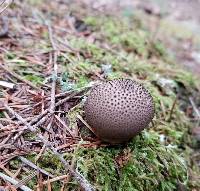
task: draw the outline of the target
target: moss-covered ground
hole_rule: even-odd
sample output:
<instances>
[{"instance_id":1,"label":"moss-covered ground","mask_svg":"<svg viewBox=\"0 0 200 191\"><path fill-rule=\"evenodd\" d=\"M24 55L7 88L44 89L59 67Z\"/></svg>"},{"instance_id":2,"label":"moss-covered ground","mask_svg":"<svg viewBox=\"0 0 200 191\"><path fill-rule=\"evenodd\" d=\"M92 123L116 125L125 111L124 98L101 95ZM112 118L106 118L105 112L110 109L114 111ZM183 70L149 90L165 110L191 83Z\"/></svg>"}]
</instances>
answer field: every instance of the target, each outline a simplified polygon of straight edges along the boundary
<instances>
[{"instance_id":1,"label":"moss-covered ground","mask_svg":"<svg viewBox=\"0 0 200 191\"><path fill-rule=\"evenodd\" d=\"M187 111L190 106L189 97L193 97L198 94L199 80L193 75L176 64L175 59L170 53L164 43L156 39L152 38L152 34L139 18L135 15L101 13L74 3L71 5L52 2L47 5L45 1L29 1L11 5L10 11L18 12L28 6L33 7L32 11L23 12L20 19L16 18L17 25L13 18L9 16L12 23L10 34L16 40L15 45L8 47L1 55L5 63L17 73L39 87L48 82L48 74L46 65L47 59L45 55L52 48L48 38L48 31L45 25L46 19L51 20L54 32L55 41L61 49L58 59L58 87L61 92L83 88L95 82L118 78L130 78L143 84L151 93L155 102L156 114L150 126L135 137L128 144L115 146L90 144L84 137L84 129L88 129L78 120L78 115L84 118L83 103L87 93L80 103L71 109L66 115L70 122L70 129L81 127L80 140L70 151L62 150L66 159L73 162L76 169L99 191L174 191L183 187L195 191L200 190L200 169L192 156L195 151L196 143L190 132L195 125ZM50 151L46 150L36 165L56 176L64 175L64 170L62 164ZM72 177L68 182L58 181L51 183L52 190L79 190L77 182ZM74 26L75 33L70 32L69 25L65 24L67 19L65 15L70 8L72 14L72 18L77 20ZM20 160L16 157L9 162L9 170L14 174L21 165ZM44 65L33 64L27 58L29 53L37 55L37 60ZM25 185L35 189L39 179L35 177ZM33 152L24 156L33 162L37 154ZM28 175L25 171L17 178L22 178ZM28 138L35 138L31 134L27 134ZM47 190L48 185L44 185L42 189ZM23 33L22 25L27 30ZM33 32L30 36L28 28ZM87 143L90 147L84 147ZM4 184L1 179L0 184Z\"/></svg>"}]
</instances>

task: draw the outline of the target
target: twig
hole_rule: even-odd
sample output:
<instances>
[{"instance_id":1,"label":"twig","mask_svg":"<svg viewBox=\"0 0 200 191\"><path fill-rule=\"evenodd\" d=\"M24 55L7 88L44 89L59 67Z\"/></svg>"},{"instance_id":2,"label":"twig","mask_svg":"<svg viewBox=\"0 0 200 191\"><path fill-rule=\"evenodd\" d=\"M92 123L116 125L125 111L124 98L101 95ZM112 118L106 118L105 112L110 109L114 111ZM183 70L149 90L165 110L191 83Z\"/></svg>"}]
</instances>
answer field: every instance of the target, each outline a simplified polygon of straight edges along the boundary
<instances>
[{"instance_id":1,"label":"twig","mask_svg":"<svg viewBox=\"0 0 200 191\"><path fill-rule=\"evenodd\" d=\"M65 41L64 43L63 40L57 38L57 41L64 45L65 47L69 49L73 52L77 53L81 51L79 50L74 48L69 45L70 44Z\"/></svg>"},{"instance_id":2,"label":"twig","mask_svg":"<svg viewBox=\"0 0 200 191\"><path fill-rule=\"evenodd\" d=\"M36 176L36 172L31 172L30 174L16 184L14 186L16 189L21 188L22 185L27 183L28 182L35 176Z\"/></svg>"},{"instance_id":3,"label":"twig","mask_svg":"<svg viewBox=\"0 0 200 191\"><path fill-rule=\"evenodd\" d=\"M63 176L59 176L48 180L43 182L42 184L44 185L49 183L47 182L51 182L50 183L60 180L62 180L69 177L69 175L61 175Z\"/></svg>"},{"instance_id":4,"label":"twig","mask_svg":"<svg viewBox=\"0 0 200 191\"><path fill-rule=\"evenodd\" d=\"M14 124L18 125L18 123L10 119L4 118L0 118L0 122L4 122L4 123L8 124L12 123L10 124Z\"/></svg>"},{"instance_id":5,"label":"twig","mask_svg":"<svg viewBox=\"0 0 200 191\"><path fill-rule=\"evenodd\" d=\"M75 92L73 89L72 91L70 91L62 92L56 95L55 97L57 98L69 96L71 94ZM45 100L48 100L48 96L47 99Z\"/></svg>"},{"instance_id":6,"label":"twig","mask_svg":"<svg viewBox=\"0 0 200 191\"><path fill-rule=\"evenodd\" d=\"M83 116L77 115L77 117L89 130L95 134L94 131L89 125L82 117Z\"/></svg>"},{"instance_id":7,"label":"twig","mask_svg":"<svg viewBox=\"0 0 200 191\"><path fill-rule=\"evenodd\" d=\"M44 152L46 148L44 144L40 151L38 155L37 155L35 159L35 163L37 163L37 162L40 158L41 157L43 152ZM47 128L47 131L49 131L51 127L53 122L54 116L52 116L49 123L48 124L46 130ZM47 132L46 133L45 131L44 136L47 140L48 133L47 135Z\"/></svg>"},{"instance_id":8,"label":"twig","mask_svg":"<svg viewBox=\"0 0 200 191\"><path fill-rule=\"evenodd\" d=\"M199 120L200 120L200 112L194 102L192 98L190 97L189 99L192 106Z\"/></svg>"},{"instance_id":9,"label":"twig","mask_svg":"<svg viewBox=\"0 0 200 191\"><path fill-rule=\"evenodd\" d=\"M72 94L65 98L57 102L55 105L57 107L68 101L70 99L81 93L85 91L85 89L81 90L77 92L73 92Z\"/></svg>"},{"instance_id":10,"label":"twig","mask_svg":"<svg viewBox=\"0 0 200 191\"><path fill-rule=\"evenodd\" d=\"M20 165L20 166L14 174L13 178L15 178L16 180L17 176L19 176L20 172L21 174L22 168L23 165Z\"/></svg>"},{"instance_id":11,"label":"twig","mask_svg":"<svg viewBox=\"0 0 200 191\"><path fill-rule=\"evenodd\" d=\"M40 151L38 155L37 155L35 159L35 163L37 163L37 162L41 157L43 153L44 152L46 147L45 146L44 144Z\"/></svg>"},{"instance_id":12,"label":"twig","mask_svg":"<svg viewBox=\"0 0 200 191\"><path fill-rule=\"evenodd\" d=\"M8 32L8 22L7 18L3 16L2 19L2 30L0 32L0 38L5 37L7 36Z\"/></svg>"},{"instance_id":13,"label":"twig","mask_svg":"<svg viewBox=\"0 0 200 191\"><path fill-rule=\"evenodd\" d=\"M68 96L74 92L76 91L73 90L71 91L62 92L60 93L55 95L55 98L58 99L59 98ZM32 106L29 107L23 110L23 112L29 111L30 110L34 107L36 107L40 105L42 105L42 103L43 101L41 101L37 103ZM51 97L47 96L49 97L45 96L44 95L45 99L44 101L48 101L51 100ZM42 113L44 112L43 110Z\"/></svg>"},{"instance_id":14,"label":"twig","mask_svg":"<svg viewBox=\"0 0 200 191\"><path fill-rule=\"evenodd\" d=\"M196 125L199 126L200 122L200 112L192 98L193 97L189 97L190 102L193 108L195 113L196 113L198 120Z\"/></svg>"},{"instance_id":15,"label":"twig","mask_svg":"<svg viewBox=\"0 0 200 191\"><path fill-rule=\"evenodd\" d=\"M18 184L19 182L16 180L0 172L0 177L5 180L13 184L14 185ZM34 191L28 187L24 185L23 185L18 188L22 189L24 191Z\"/></svg>"},{"instance_id":16,"label":"twig","mask_svg":"<svg viewBox=\"0 0 200 191\"><path fill-rule=\"evenodd\" d=\"M2 4L4 4L2 5L7 4L1 9L0 10L0 14L4 12L10 5L12 2L12 0L5 0L5 2L4 0Z\"/></svg>"},{"instance_id":17,"label":"twig","mask_svg":"<svg viewBox=\"0 0 200 191\"><path fill-rule=\"evenodd\" d=\"M47 119L51 117L51 113L47 113L47 115L42 118L34 125L32 126L35 128L37 128L45 122L46 120Z\"/></svg>"},{"instance_id":18,"label":"twig","mask_svg":"<svg viewBox=\"0 0 200 191\"><path fill-rule=\"evenodd\" d=\"M13 158L17 156L27 154L27 153L28 152L24 151L15 150L15 151L9 154L6 154L2 156L1 154L0 157L0 161L5 159L8 158ZM2 164L3 166L3 162L1 164L0 162L0 166Z\"/></svg>"},{"instance_id":19,"label":"twig","mask_svg":"<svg viewBox=\"0 0 200 191\"><path fill-rule=\"evenodd\" d=\"M12 144L15 143L15 142L24 132L27 128L25 127L19 130L21 131L17 134L15 136L13 139Z\"/></svg>"},{"instance_id":20,"label":"twig","mask_svg":"<svg viewBox=\"0 0 200 191\"><path fill-rule=\"evenodd\" d=\"M16 179L18 182L18 180L13 173L8 170L5 166L0 164L0 168L9 176Z\"/></svg>"},{"instance_id":21,"label":"twig","mask_svg":"<svg viewBox=\"0 0 200 191\"><path fill-rule=\"evenodd\" d=\"M25 158L20 156L21 157L19 157L22 162L34 169L39 171L47 176L51 177L51 178L55 177L53 175L44 170L37 166L33 163Z\"/></svg>"},{"instance_id":22,"label":"twig","mask_svg":"<svg viewBox=\"0 0 200 191\"><path fill-rule=\"evenodd\" d=\"M53 50L56 51L56 48L55 43L53 39L53 35L52 30L50 23L47 23L48 30L49 34L49 37Z\"/></svg>"},{"instance_id":23,"label":"twig","mask_svg":"<svg viewBox=\"0 0 200 191\"><path fill-rule=\"evenodd\" d=\"M54 113L55 107L55 94L56 88L57 74L57 63L56 65L57 61L56 62L57 58L57 54L55 51L54 56L54 71L52 77L52 81L51 96L51 100L50 111L49 109L50 113Z\"/></svg>"},{"instance_id":24,"label":"twig","mask_svg":"<svg viewBox=\"0 0 200 191\"><path fill-rule=\"evenodd\" d=\"M59 116L55 115L55 117L62 125L68 132L73 138L74 136L74 134L68 126L61 120Z\"/></svg>"},{"instance_id":25,"label":"twig","mask_svg":"<svg viewBox=\"0 0 200 191\"><path fill-rule=\"evenodd\" d=\"M69 142L65 144L58 146L57 149L58 150L64 149L71 146L74 142L73 140L73 142Z\"/></svg>"},{"instance_id":26,"label":"twig","mask_svg":"<svg viewBox=\"0 0 200 191\"><path fill-rule=\"evenodd\" d=\"M45 137L40 134L36 134L38 139L39 139L44 143L46 147L50 148L50 149L60 160L63 164L65 168L66 171L70 171L69 172L77 181L85 191L94 191L94 189L90 184L79 172L72 169L68 163L64 158L62 154L58 153L57 149L55 149L53 145L49 141L45 139ZM34 128L23 118L18 114L11 108L7 105L5 103L5 108L14 116L20 121L32 132L37 133L37 132L36 128Z\"/></svg>"},{"instance_id":27,"label":"twig","mask_svg":"<svg viewBox=\"0 0 200 191\"><path fill-rule=\"evenodd\" d=\"M178 95L177 95L173 103L171 110L170 109L169 122L171 120L174 109L178 99Z\"/></svg>"},{"instance_id":28,"label":"twig","mask_svg":"<svg viewBox=\"0 0 200 191\"><path fill-rule=\"evenodd\" d=\"M7 0L3 0L0 4L1 7L5 2Z\"/></svg>"},{"instance_id":29,"label":"twig","mask_svg":"<svg viewBox=\"0 0 200 191\"><path fill-rule=\"evenodd\" d=\"M45 112L43 112L37 116L32 119L29 123L31 124L29 125L32 125L40 121L43 117L47 115L49 111L47 108L46 110L43 111Z\"/></svg>"},{"instance_id":30,"label":"twig","mask_svg":"<svg viewBox=\"0 0 200 191\"><path fill-rule=\"evenodd\" d=\"M2 65L2 63L0 63L0 68L1 68L17 79L20 81L24 82L25 83L35 89L40 90L40 88L39 88L33 84L29 81L25 79L24 79L20 76L14 72L9 70L8 68Z\"/></svg>"},{"instance_id":31,"label":"twig","mask_svg":"<svg viewBox=\"0 0 200 191\"><path fill-rule=\"evenodd\" d=\"M33 118L29 123L31 126L32 124L34 128L38 128L38 126L39 126L45 122L45 120L51 116L51 113L47 113L49 112L49 109L45 109L47 110L44 110L44 112L40 114L36 117ZM70 99L82 92L84 91L82 90L79 92L73 92L72 94L56 103L55 106L55 107L59 106L64 103L68 101ZM24 130L28 129L26 128L25 128L14 137L13 142L15 142L24 132Z\"/></svg>"},{"instance_id":32,"label":"twig","mask_svg":"<svg viewBox=\"0 0 200 191\"><path fill-rule=\"evenodd\" d=\"M51 96L51 100L50 111L49 109L50 113L52 113L53 115L55 108L55 93L56 89L57 73L58 68L57 63L57 51L54 40L53 39L52 29L49 23L48 25L49 37L53 50L54 54L53 55L53 65L52 80Z\"/></svg>"},{"instance_id":33,"label":"twig","mask_svg":"<svg viewBox=\"0 0 200 191\"><path fill-rule=\"evenodd\" d=\"M11 133L1 142L0 143L0 149L1 147L1 146L5 145L10 139L12 135Z\"/></svg>"}]
</instances>

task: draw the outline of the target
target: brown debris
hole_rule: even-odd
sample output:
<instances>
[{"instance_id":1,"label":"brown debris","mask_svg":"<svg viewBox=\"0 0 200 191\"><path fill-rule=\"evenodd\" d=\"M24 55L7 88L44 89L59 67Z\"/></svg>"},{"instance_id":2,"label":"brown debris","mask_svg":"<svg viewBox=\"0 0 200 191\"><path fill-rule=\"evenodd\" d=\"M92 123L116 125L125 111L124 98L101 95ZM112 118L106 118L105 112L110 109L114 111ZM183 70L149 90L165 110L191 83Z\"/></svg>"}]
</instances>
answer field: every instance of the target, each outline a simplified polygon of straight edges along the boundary
<instances>
[{"instance_id":1,"label":"brown debris","mask_svg":"<svg viewBox=\"0 0 200 191\"><path fill-rule=\"evenodd\" d=\"M94 189L83 176L78 171L74 170L74 164L70 163L63 158L62 152L73 152L81 138L78 128L72 130L69 126L69 121L66 116L70 109L81 101L81 97L86 93L87 89L83 89L79 91L60 92L57 81L59 74L62 70L57 59L61 53L64 54L68 53L80 56L80 51L70 46L66 40L62 41L63 34L86 35L81 33L85 32L80 30L80 34L70 28L66 22L60 22L57 16L44 22L43 18L34 9L30 11L29 5L24 2L14 1L14 9L7 6L3 11L7 15L0 21L0 25L3 30L0 31L0 81L4 82L1 90L0 105L0 110L3 116L0 119L0 171L14 180L14 182L10 182L0 177L0 181L3 185L2 189L15 190L26 184L33 176L37 177L37 190L41 190L48 185L48 190L52 190L51 184L56 181L60 181L63 185L63 189L68 183L71 176L75 178L82 188L89 191ZM62 175L58 176L50 173L39 167L37 164L49 148L61 161L66 170L66 175ZM47 79L45 83L41 83L37 85L23 77L22 73L35 74ZM19 159L21 166L16 168L14 175L10 165L13 159ZM82 145L82 147L95 147L98 143L89 140L87 144ZM37 155L34 162L27 159L26 156L33 153ZM21 179L21 173L25 172L30 175L25 180ZM9 86L4 86L5 82L16 85L12 88ZM37 46L40 44L49 48L45 50ZM44 33L48 33L50 39L44 39ZM24 62L26 65L26 71L20 69L24 66ZM32 176L30 174L36 170L38 172ZM13 186L15 181L18 181L17 185ZM54 5L50 5L51 9L54 9ZM56 2L52 4L58 6ZM17 18L17 22L13 18ZM12 58L13 55L17 57Z\"/></svg>"}]
</instances>

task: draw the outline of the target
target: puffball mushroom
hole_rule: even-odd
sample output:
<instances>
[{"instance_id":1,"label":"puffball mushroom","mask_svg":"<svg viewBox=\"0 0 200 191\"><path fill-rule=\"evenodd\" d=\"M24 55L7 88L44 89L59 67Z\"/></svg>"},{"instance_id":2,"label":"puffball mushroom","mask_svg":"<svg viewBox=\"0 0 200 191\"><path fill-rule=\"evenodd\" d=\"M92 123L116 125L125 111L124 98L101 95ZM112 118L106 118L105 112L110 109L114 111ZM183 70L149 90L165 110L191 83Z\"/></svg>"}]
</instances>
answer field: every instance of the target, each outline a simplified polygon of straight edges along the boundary
<instances>
[{"instance_id":1,"label":"puffball mushroom","mask_svg":"<svg viewBox=\"0 0 200 191\"><path fill-rule=\"evenodd\" d=\"M149 92L140 84L135 81L128 79L118 79L105 82L93 88L92 89L85 103L84 107L86 119L87 122L91 127L96 135L102 140L106 142L115 143L113 144L126 142L135 136L145 128L146 128L153 118L154 116L154 106L153 99Z\"/></svg>"}]
</instances>

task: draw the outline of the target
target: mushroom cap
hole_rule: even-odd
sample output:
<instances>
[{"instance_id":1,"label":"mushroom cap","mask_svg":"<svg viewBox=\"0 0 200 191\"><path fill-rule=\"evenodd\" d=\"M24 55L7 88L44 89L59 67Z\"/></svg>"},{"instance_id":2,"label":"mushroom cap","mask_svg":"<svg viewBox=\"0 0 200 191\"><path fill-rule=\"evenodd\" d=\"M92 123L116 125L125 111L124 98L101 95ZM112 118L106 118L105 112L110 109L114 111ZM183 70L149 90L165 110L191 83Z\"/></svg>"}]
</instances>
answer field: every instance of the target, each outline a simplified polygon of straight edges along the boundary
<instances>
[{"instance_id":1,"label":"mushroom cap","mask_svg":"<svg viewBox=\"0 0 200 191\"><path fill-rule=\"evenodd\" d=\"M118 79L105 82L93 88L92 89L85 103L84 108L85 112L86 120L93 130L94 132L101 140L112 143L119 143L126 142L133 137L143 130L150 123L154 116L154 104L153 99L149 92L140 84L136 82L129 79Z\"/></svg>"}]
</instances>

